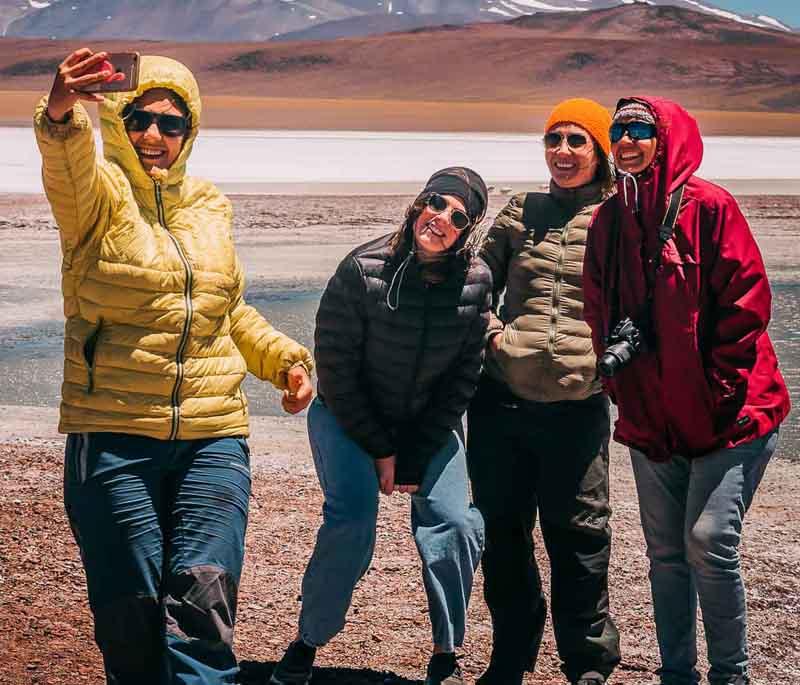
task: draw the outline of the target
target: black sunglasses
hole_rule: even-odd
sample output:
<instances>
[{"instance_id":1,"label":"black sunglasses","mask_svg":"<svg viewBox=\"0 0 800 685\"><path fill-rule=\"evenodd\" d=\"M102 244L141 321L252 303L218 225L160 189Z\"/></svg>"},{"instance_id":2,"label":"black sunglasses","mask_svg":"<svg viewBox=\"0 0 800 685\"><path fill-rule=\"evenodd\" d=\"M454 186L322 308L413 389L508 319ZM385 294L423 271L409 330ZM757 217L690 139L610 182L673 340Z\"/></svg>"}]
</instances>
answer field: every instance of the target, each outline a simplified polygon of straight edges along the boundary
<instances>
[{"instance_id":1,"label":"black sunglasses","mask_svg":"<svg viewBox=\"0 0 800 685\"><path fill-rule=\"evenodd\" d=\"M441 213L448 209L449 204L447 200L441 195L437 193L433 193L426 200L427 206L437 213ZM460 231L466 229L470 224L470 220L467 214L458 209L453 209L450 215L450 221L455 228Z\"/></svg>"},{"instance_id":2,"label":"black sunglasses","mask_svg":"<svg viewBox=\"0 0 800 685\"><path fill-rule=\"evenodd\" d=\"M588 139L583 134L573 133L565 135L555 132L549 132L544 137L544 146L549 149L558 148L561 146L562 140L566 139L568 147L572 149L578 149L584 146L588 143Z\"/></svg>"},{"instance_id":3,"label":"black sunglasses","mask_svg":"<svg viewBox=\"0 0 800 685\"><path fill-rule=\"evenodd\" d=\"M177 137L185 135L189 126L188 118L182 116L166 114L157 114L141 109L133 108L123 116L127 131L142 132L150 128L154 121L162 135L170 137Z\"/></svg>"},{"instance_id":4,"label":"black sunglasses","mask_svg":"<svg viewBox=\"0 0 800 685\"><path fill-rule=\"evenodd\" d=\"M653 124L637 121L632 121L627 123L614 123L610 128L610 139L612 143L619 142L624 136L626 132L631 140L648 140L656 137L657 133L657 127Z\"/></svg>"}]
</instances>

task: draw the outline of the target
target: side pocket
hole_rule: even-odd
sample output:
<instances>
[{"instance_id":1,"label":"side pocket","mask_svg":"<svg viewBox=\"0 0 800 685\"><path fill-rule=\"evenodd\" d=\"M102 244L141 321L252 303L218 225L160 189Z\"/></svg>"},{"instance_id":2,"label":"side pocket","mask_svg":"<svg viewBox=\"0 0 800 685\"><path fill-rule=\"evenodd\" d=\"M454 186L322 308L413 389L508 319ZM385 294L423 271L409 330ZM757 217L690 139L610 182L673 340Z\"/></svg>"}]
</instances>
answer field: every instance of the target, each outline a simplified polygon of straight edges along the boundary
<instances>
[{"instance_id":1,"label":"side pocket","mask_svg":"<svg viewBox=\"0 0 800 685\"><path fill-rule=\"evenodd\" d=\"M100 335L103 323L102 318L98 318L97 325L84 342L83 351L84 359L87 365L88 379L88 385L87 392L92 393L94 388L95 366L95 357L98 340Z\"/></svg>"},{"instance_id":2,"label":"side pocket","mask_svg":"<svg viewBox=\"0 0 800 685\"><path fill-rule=\"evenodd\" d=\"M71 485L82 485L88 480L88 464L90 433L73 433L68 435L66 444L64 470L64 479L65 487Z\"/></svg>"}]
</instances>

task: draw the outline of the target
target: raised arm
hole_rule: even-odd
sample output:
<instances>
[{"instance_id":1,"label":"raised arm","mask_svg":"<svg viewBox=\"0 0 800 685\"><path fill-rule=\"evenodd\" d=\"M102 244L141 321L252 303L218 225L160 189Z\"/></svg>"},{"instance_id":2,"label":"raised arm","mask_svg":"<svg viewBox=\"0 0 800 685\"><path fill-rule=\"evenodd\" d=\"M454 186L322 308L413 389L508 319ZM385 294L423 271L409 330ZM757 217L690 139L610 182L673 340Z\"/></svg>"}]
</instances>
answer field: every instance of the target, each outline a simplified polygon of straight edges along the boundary
<instances>
[{"instance_id":1,"label":"raised arm","mask_svg":"<svg viewBox=\"0 0 800 685\"><path fill-rule=\"evenodd\" d=\"M44 188L60 231L63 250L67 263L72 252L83 243L102 234L109 225L115 207L119 200L121 178L117 176L117 172L104 162L98 161L90 119L86 110L78 101L100 102L100 95L80 93L80 88L105 79L109 72L90 72L108 56L105 52L94 53L86 47L69 55L60 66L49 96L42 99L35 110L34 128L43 163L42 174Z\"/></svg>"}]
</instances>

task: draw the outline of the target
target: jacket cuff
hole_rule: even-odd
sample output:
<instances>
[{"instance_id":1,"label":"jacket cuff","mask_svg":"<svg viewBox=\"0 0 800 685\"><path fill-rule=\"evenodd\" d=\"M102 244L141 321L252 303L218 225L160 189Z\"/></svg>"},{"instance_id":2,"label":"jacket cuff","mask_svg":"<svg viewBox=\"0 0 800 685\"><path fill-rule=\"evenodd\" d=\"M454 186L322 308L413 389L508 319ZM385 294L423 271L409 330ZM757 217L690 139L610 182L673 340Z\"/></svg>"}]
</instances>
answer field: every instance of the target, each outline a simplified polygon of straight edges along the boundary
<instances>
[{"instance_id":1,"label":"jacket cuff","mask_svg":"<svg viewBox=\"0 0 800 685\"><path fill-rule=\"evenodd\" d=\"M294 343L297 347L283 357L280 364L283 368L278 373L276 379L277 380L276 387L284 391L288 386L288 372L293 368L297 366L302 366L311 378L314 367L313 359L310 353L304 346Z\"/></svg>"},{"instance_id":2,"label":"jacket cuff","mask_svg":"<svg viewBox=\"0 0 800 685\"><path fill-rule=\"evenodd\" d=\"M55 122L47 115L48 97L44 96L38 103L34 115L34 125L37 130L47 137L59 140L64 140L78 132L91 129L91 121L87 111L80 103L76 103L69 117L63 122Z\"/></svg>"},{"instance_id":3,"label":"jacket cuff","mask_svg":"<svg viewBox=\"0 0 800 685\"><path fill-rule=\"evenodd\" d=\"M498 334L502 334L504 329L504 324L492 311L489 324L484 335L484 346L488 345L492 337Z\"/></svg>"}]
</instances>

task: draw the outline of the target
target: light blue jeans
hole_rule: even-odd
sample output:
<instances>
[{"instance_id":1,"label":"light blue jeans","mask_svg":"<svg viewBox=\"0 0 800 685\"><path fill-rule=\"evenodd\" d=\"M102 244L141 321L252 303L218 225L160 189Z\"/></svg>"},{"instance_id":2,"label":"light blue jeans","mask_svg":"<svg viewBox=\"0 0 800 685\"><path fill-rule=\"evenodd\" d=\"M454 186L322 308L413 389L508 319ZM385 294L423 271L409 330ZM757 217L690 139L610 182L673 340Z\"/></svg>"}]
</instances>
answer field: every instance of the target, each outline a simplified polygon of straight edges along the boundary
<instances>
[{"instance_id":1,"label":"light blue jeans","mask_svg":"<svg viewBox=\"0 0 800 685\"><path fill-rule=\"evenodd\" d=\"M655 463L636 450L630 450L638 494L641 518L650 564L650 578L656 627L662 666L660 672L663 685L692 685L698 682L696 642L696 611L699 598L708 649L710 668L708 679L714 685L748 681L748 661L745 593L738 552L744 516L777 445L778 429L766 436L731 449L725 449L691 460L675 455L669 462Z\"/></svg>"},{"instance_id":2,"label":"light blue jeans","mask_svg":"<svg viewBox=\"0 0 800 685\"><path fill-rule=\"evenodd\" d=\"M379 486L373 459L348 437L333 415L317 398L308 411L308 429L315 466L324 497L323 522L302 582L302 606L300 618L300 635L308 645L323 646L343 628L355 585L369 567L375 546ZM467 609L475 572L483 550L484 526L480 512L470 503L464 446L454 431L445 446L431 459L418 492L411 496L412 532L423 564L423 580L429 606L434 643L449 652L463 644Z\"/></svg>"}]
</instances>

